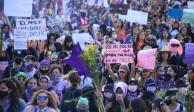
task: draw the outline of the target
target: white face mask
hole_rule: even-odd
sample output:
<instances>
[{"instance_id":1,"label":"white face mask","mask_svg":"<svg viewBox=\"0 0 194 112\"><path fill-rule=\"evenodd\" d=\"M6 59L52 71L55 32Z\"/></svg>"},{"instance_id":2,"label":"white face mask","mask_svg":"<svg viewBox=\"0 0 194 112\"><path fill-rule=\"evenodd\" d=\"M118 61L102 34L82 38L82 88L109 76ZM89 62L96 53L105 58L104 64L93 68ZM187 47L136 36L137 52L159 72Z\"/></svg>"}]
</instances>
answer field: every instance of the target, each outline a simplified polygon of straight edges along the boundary
<instances>
[{"instance_id":1,"label":"white face mask","mask_svg":"<svg viewBox=\"0 0 194 112\"><path fill-rule=\"evenodd\" d=\"M188 88L186 87L181 87L179 90L180 93L184 95L187 95Z\"/></svg>"},{"instance_id":2,"label":"white face mask","mask_svg":"<svg viewBox=\"0 0 194 112\"><path fill-rule=\"evenodd\" d=\"M124 97L122 93L116 93L116 96Z\"/></svg>"},{"instance_id":3,"label":"white face mask","mask_svg":"<svg viewBox=\"0 0 194 112\"><path fill-rule=\"evenodd\" d=\"M147 89L147 91L154 92L156 91L156 87L152 86L148 86Z\"/></svg>"},{"instance_id":4,"label":"white face mask","mask_svg":"<svg viewBox=\"0 0 194 112\"><path fill-rule=\"evenodd\" d=\"M104 92L104 96L105 98L109 98L109 99L113 97L113 94L110 92Z\"/></svg>"},{"instance_id":5,"label":"white face mask","mask_svg":"<svg viewBox=\"0 0 194 112\"><path fill-rule=\"evenodd\" d=\"M128 89L130 92L135 92L137 89L138 88L137 85L130 85L129 84Z\"/></svg>"}]
</instances>

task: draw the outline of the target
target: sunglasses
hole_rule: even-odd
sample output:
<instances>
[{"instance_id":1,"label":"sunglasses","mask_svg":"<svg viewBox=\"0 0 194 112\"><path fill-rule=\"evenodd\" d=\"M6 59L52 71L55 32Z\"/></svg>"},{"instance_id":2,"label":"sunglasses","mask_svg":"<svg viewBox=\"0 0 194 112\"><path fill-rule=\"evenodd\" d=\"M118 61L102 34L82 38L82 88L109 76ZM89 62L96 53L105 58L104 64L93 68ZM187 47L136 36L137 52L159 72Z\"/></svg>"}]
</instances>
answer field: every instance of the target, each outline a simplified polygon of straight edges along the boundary
<instances>
[{"instance_id":1,"label":"sunglasses","mask_svg":"<svg viewBox=\"0 0 194 112\"><path fill-rule=\"evenodd\" d=\"M37 96L37 98L36 96L37 100L44 101L48 99L48 96Z\"/></svg>"},{"instance_id":2,"label":"sunglasses","mask_svg":"<svg viewBox=\"0 0 194 112\"><path fill-rule=\"evenodd\" d=\"M172 47L179 47L179 44L171 44Z\"/></svg>"},{"instance_id":3,"label":"sunglasses","mask_svg":"<svg viewBox=\"0 0 194 112\"><path fill-rule=\"evenodd\" d=\"M26 78L17 78L18 81L26 81Z\"/></svg>"}]
</instances>

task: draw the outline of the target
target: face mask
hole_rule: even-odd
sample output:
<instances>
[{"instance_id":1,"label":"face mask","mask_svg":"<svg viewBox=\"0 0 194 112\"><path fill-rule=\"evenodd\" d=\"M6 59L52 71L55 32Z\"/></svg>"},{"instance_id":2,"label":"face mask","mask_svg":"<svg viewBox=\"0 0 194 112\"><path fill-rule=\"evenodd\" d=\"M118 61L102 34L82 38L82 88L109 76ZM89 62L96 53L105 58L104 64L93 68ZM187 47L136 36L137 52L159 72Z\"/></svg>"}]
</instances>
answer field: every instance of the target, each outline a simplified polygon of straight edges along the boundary
<instances>
[{"instance_id":1,"label":"face mask","mask_svg":"<svg viewBox=\"0 0 194 112\"><path fill-rule=\"evenodd\" d=\"M109 92L104 92L104 97L110 99L113 97L113 94Z\"/></svg>"},{"instance_id":2,"label":"face mask","mask_svg":"<svg viewBox=\"0 0 194 112\"><path fill-rule=\"evenodd\" d=\"M0 99L1 99L5 98L8 94L8 91L0 91Z\"/></svg>"},{"instance_id":3,"label":"face mask","mask_svg":"<svg viewBox=\"0 0 194 112\"><path fill-rule=\"evenodd\" d=\"M184 95L188 95L187 94L188 89L185 87L183 87L179 89L179 92Z\"/></svg>"},{"instance_id":4,"label":"face mask","mask_svg":"<svg viewBox=\"0 0 194 112\"><path fill-rule=\"evenodd\" d=\"M116 96L124 97L123 96L123 94L117 93L116 92Z\"/></svg>"},{"instance_id":5,"label":"face mask","mask_svg":"<svg viewBox=\"0 0 194 112\"><path fill-rule=\"evenodd\" d=\"M138 88L137 85L130 85L129 84L128 89L130 92L135 92L137 89Z\"/></svg>"},{"instance_id":6,"label":"face mask","mask_svg":"<svg viewBox=\"0 0 194 112\"><path fill-rule=\"evenodd\" d=\"M88 112L88 110L82 109L77 109L77 112Z\"/></svg>"},{"instance_id":7,"label":"face mask","mask_svg":"<svg viewBox=\"0 0 194 112\"><path fill-rule=\"evenodd\" d=\"M147 89L147 91L153 92L153 94L156 90L156 87L154 87L150 86L152 87L148 86Z\"/></svg>"}]
</instances>

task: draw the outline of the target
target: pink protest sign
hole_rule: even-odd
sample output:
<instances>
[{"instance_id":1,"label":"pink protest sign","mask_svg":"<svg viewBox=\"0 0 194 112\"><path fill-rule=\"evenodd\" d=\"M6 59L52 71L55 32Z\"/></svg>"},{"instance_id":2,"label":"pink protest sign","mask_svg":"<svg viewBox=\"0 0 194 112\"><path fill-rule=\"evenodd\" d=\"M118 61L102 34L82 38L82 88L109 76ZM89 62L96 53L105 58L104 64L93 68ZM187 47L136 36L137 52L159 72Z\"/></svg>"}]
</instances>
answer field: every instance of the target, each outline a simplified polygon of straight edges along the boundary
<instances>
[{"instance_id":1,"label":"pink protest sign","mask_svg":"<svg viewBox=\"0 0 194 112\"><path fill-rule=\"evenodd\" d=\"M137 55L137 58L138 62L137 66L145 69L154 69L155 65L156 57L156 53L157 49L151 49L147 50L140 50Z\"/></svg>"},{"instance_id":2,"label":"pink protest sign","mask_svg":"<svg viewBox=\"0 0 194 112\"><path fill-rule=\"evenodd\" d=\"M109 44L110 45L106 45L105 48L105 63L133 63L133 45L127 44L123 44L119 45Z\"/></svg>"}]
</instances>

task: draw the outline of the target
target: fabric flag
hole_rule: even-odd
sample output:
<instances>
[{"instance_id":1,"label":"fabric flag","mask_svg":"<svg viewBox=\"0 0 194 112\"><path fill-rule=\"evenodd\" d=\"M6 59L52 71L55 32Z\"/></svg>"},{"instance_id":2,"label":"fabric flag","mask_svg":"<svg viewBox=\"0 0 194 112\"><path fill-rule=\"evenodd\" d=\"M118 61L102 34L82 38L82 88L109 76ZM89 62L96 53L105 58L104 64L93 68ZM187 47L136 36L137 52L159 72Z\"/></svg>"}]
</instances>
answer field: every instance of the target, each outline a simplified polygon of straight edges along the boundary
<instances>
[{"instance_id":1,"label":"fabric flag","mask_svg":"<svg viewBox=\"0 0 194 112\"><path fill-rule=\"evenodd\" d=\"M89 69L86 63L80 58L80 53L81 55L82 51L80 47L79 43L77 43L72 50L72 55L68 58L63 59L62 62L63 63L64 63L68 64L78 72L78 74L87 76L91 77L90 74L91 74Z\"/></svg>"}]
</instances>

